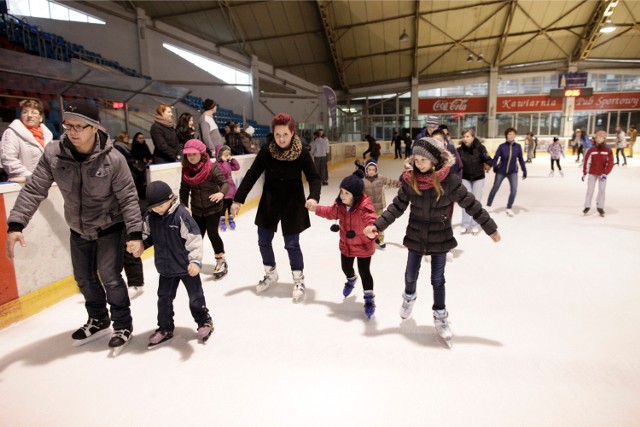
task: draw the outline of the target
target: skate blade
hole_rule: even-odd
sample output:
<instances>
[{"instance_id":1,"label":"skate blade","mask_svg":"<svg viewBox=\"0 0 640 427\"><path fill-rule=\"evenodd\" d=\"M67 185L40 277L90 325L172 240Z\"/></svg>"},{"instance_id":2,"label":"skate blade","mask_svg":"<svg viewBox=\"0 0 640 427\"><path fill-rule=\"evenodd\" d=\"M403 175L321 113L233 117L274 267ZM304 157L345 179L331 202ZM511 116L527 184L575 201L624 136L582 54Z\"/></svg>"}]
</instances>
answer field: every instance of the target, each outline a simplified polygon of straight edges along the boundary
<instances>
[{"instance_id":1,"label":"skate blade","mask_svg":"<svg viewBox=\"0 0 640 427\"><path fill-rule=\"evenodd\" d=\"M225 273L215 273L213 274L214 278L214 280L218 280L226 276L227 272L223 272Z\"/></svg>"},{"instance_id":2,"label":"skate blade","mask_svg":"<svg viewBox=\"0 0 640 427\"><path fill-rule=\"evenodd\" d=\"M100 331L92 335L91 336L81 340L75 340L74 338L72 345L74 347L78 347L94 341L102 337L103 336L110 334L111 330L111 328L107 328L105 329Z\"/></svg>"},{"instance_id":3,"label":"skate blade","mask_svg":"<svg viewBox=\"0 0 640 427\"><path fill-rule=\"evenodd\" d=\"M155 349L162 345L163 344L169 341L174 337L173 336L164 339L158 343L152 344L154 343L148 343L147 348L149 350Z\"/></svg>"},{"instance_id":4,"label":"skate blade","mask_svg":"<svg viewBox=\"0 0 640 427\"><path fill-rule=\"evenodd\" d=\"M115 358L119 356L124 348L124 347L128 345L129 343L133 338L133 336L131 336L127 342L126 342L122 345L117 347L113 347L111 351L110 357L113 358Z\"/></svg>"}]
</instances>

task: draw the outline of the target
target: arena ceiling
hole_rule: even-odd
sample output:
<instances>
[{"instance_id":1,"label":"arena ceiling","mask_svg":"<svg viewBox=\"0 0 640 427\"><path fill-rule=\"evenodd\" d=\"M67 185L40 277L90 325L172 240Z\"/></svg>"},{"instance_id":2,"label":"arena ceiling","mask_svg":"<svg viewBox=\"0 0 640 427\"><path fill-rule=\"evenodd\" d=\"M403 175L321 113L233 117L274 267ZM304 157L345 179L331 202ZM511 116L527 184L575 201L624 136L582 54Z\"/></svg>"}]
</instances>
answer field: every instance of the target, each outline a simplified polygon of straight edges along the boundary
<instances>
[{"instance_id":1,"label":"arena ceiling","mask_svg":"<svg viewBox=\"0 0 640 427\"><path fill-rule=\"evenodd\" d=\"M130 12L141 7L150 19L162 22L220 46L257 57L262 61L318 85L326 85L345 93L365 91L369 88L389 85L409 88L412 77L416 77L420 83L487 74L492 67L501 73L551 70L566 71L569 64L575 64L579 70L587 65L591 68L638 68L640 64L640 0L610 0L544 1L540 0L368 1L219 1L115 1ZM600 33L601 28L613 24L617 28L611 33Z\"/></svg>"}]
</instances>

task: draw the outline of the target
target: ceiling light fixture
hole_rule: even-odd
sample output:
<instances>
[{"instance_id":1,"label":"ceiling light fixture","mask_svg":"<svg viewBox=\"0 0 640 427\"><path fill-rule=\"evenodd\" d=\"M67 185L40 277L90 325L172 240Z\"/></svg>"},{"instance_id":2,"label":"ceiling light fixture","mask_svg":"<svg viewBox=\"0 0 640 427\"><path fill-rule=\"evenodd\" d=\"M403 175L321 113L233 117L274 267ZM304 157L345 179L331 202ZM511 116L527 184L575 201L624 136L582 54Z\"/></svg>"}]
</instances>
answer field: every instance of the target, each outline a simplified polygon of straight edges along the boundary
<instances>
[{"instance_id":1,"label":"ceiling light fixture","mask_svg":"<svg viewBox=\"0 0 640 427\"><path fill-rule=\"evenodd\" d=\"M477 60L479 62L483 62L484 60L484 56L482 53L478 55Z\"/></svg>"},{"instance_id":2,"label":"ceiling light fixture","mask_svg":"<svg viewBox=\"0 0 640 427\"><path fill-rule=\"evenodd\" d=\"M468 63L472 62L474 59L474 57L472 53L469 53L469 54L466 60Z\"/></svg>"},{"instance_id":3,"label":"ceiling light fixture","mask_svg":"<svg viewBox=\"0 0 640 427\"><path fill-rule=\"evenodd\" d=\"M405 30L403 28L403 31L399 38L400 43L401 42L405 42L409 40L409 37Z\"/></svg>"},{"instance_id":4,"label":"ceiling light fixture","mask_svg":"<svg viewBox=\"0 0 640 427\"><path fill-rule=\"evenodd\" d=\"M616 30L616 26L612 24L612 22L609 18L606 22L606 25L601 28L600 28L599 32L602 33L610 33L615 31Z\"/></svg>"}]
</instances>

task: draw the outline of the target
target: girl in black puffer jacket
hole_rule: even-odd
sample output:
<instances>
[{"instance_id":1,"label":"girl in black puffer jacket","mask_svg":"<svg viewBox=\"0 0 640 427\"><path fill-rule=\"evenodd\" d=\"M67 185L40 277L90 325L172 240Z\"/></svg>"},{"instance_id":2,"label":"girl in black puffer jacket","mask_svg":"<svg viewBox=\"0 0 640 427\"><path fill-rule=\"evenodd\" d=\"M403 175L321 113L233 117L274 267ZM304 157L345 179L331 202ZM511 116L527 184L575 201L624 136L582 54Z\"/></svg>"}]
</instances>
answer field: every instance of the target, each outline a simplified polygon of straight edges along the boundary
<instances>
[{"instance_id":1,"label":"girl in black puffer jacket","mask_svg":"<svg viewBox=\"0 0 640 427\"><path fill-rule=\"evenodd\" d=\"M463 133L463 139L461 145L457 150L464 165L462 177L462 183L467 190L478 200L482 199L485 175L491 168L492 164L492 160L483 144L476 138L475 133L472 129L465 129ZM479 234L480 228L470 215L469 216L463 209L462 214L462 223L461 234L473 233L473 235Z\"/></svg>"},{"instance_id":2,"label":"girl in black puffer jacket","mask_svg":"<svg viewBox=\"0 0 640 427\"><path fill-rule=\"evenodd\" d=\"M447 320L448 314L445 304L445 280L444 273L446 261L446 253L458 245L453 235L449 212L451 203L456 202L479 223L485 232L496 242L501 239L495 223L477 200L463 187L460 177L450 172L450 168L453 163L453 156L436 139L425 137L415 142L413 149L413 168L404 172L401 179L402 184L394 200L372 226L366 227L364 231L369 238L374 238L378 231L383 231L404 213L410 205L410 215L403 243L409 251L405 275L405 289L400 314L403 319L409 318L416 298L416 285L423 255L431 255L431 282L433 289L433 313L435 326L439 335L449 344L452 336Z\"/></svg>"}]
</instances>

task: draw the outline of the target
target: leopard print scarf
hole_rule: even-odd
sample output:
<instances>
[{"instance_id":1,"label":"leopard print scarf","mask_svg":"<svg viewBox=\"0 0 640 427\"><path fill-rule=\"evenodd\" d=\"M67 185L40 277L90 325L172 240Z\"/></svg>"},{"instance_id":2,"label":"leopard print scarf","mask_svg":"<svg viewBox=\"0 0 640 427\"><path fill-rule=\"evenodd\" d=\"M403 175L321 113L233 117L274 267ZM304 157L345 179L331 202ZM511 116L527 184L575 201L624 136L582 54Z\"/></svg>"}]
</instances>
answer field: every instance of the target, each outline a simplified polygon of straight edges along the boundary
<instances>
[{"instance_id":1,"label":"leopard print scarf","mask_svg":"<svg viewBox=\"0 0 640 427\"><path fill-rule=\"evenodd\" d=\"M291 161L295 160L299 158L302 152L302 144L298 136L294 134L291 144L285 149L280 148L274 140L269 141L268 149L270 154L274 159L282 161Z\"/></svg>"}]
</instances>

